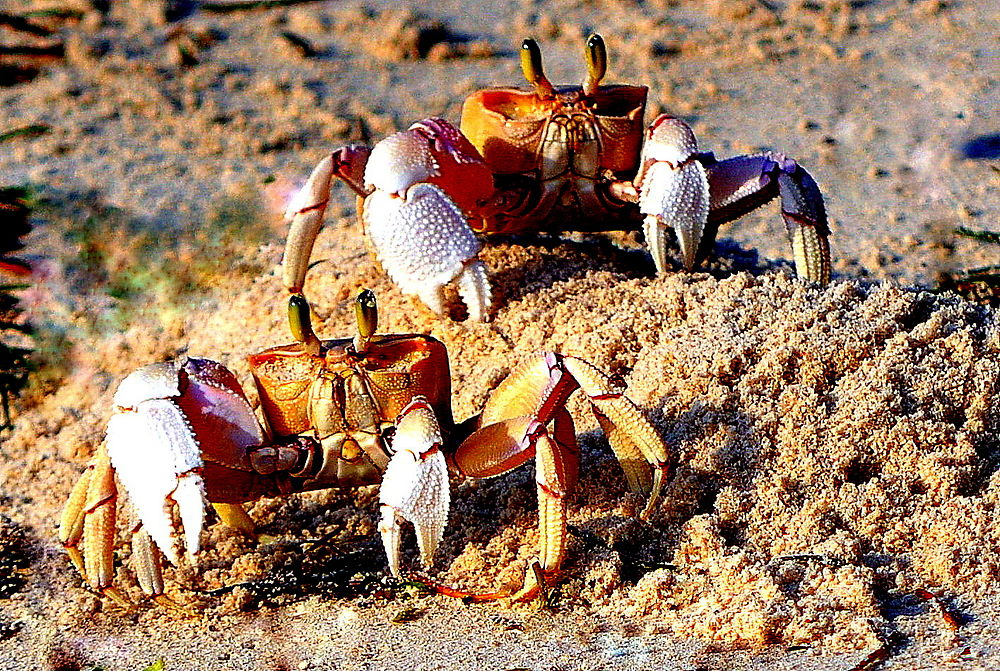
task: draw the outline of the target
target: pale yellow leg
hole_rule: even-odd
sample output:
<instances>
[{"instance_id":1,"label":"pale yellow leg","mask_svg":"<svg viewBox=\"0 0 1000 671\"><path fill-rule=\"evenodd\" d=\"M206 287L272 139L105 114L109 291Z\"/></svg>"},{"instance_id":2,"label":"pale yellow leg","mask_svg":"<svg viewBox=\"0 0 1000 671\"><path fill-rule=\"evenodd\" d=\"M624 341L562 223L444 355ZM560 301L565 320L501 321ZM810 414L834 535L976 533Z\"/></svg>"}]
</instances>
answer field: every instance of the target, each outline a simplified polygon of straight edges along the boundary
<instances>
[{"instance_id":1,"label":"pale yellow leg","mask_svg":"<svg viewBox=\"0 0 1000 671\"><path fill-rule=\"evenodd\" d=\"M116 531L116 513L117 493L112 466L106 450L102 446L95 455L93 462L93 470L89 483L84 511L83 534L83 558L86 576L92 587L97 590L103 590L111 585L113 578L113 554Z\"/></svg>"},{"instance_id":2,"label":"pale yellow leg","mask_svg":"<svg viewBox=\"0 0 1000 671\"><path fill-rule=\"evenodd\" d=\"M255 537L255 532L256 526L245 510L242 504L212 503L212 505L222 521L229 526L251 537Z\"/></svg>"},{"instance_id":3,"label":"pale yellow leg","mask_svg":"<svg viewBox=\"0 0 1000 671\"><path fill-rule=\"evenodd\" d=\"M82 474L74 487L68 500L62 512L59 529L59 539L77 570L87 580L83 557L77 546L83 535L86 499L94 469L92 462Z\"/></svg>"},{"instance_id":4,"label":"pale yellow leg","mask_svg":"<svg viewBox=\"0 0 1000 671\"><path fill-rule=\"evenodd\" d=\"M641 516L648 517L660 502L670 464L670 458L666 444L647 418L632 401L625 396L622 389L614 384L611 378L587 361L573 357L564 357L563 362L568 372L573 376L590 399L595 413L625 474L630 488L649 497Z\"/></svg>"}]
</instances>

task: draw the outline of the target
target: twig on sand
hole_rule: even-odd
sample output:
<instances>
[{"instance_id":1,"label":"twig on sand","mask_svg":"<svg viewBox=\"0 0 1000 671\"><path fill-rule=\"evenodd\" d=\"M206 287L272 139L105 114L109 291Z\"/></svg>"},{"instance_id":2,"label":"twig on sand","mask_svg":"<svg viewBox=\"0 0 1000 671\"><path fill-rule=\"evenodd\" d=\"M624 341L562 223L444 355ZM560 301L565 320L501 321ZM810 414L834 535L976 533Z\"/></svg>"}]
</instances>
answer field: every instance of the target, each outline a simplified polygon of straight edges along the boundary
<instances>
[{"instance_id":1,"label":"twig on sand","mask_svg":"<svg viewBox=\"0 0 1000 671\"><path fill-rule=\"evenodd\" d=\"M33 124L16 128L4 132L0 132L0 143L20 137L31 138L39 136L51 130L51 127L45 124Z\"/></svg>"},{"instance_id":2,"label":"twig on sand","mask_svg":"<svg viewBox=\"0 0 1000 671\"><path fill-rule=\"evenodd\" d=\"M936 610L951 631L957 632L961 626L961 622L958 616L951 610L947 607L939 596L927 590L919 589L914 593L920 599L931 602Z\"/></svg>"},{"instance_id":3,"label":"twig on sand","mask_svg":"<svg viewBox=\"0 0 1000 671\"><path fill-rule=\"evenodd\" d=\"M222 0L203 2L199 7L203 11L217 13L221 13L274 8L284 7L311 2L316 2L320 0L236 0L232 1Z\"/></svg>"},{"instance_id":4,"label":"twig on sand","mask_svg":"<svg viewBox=\"0 0 1000 671\"><path fill-rule=\"evenodd\" d=\"M889 657L889 649L885 644L873 651L854 667L849 671L871 671L883 662Z\"/></svg>"}]
</instances>

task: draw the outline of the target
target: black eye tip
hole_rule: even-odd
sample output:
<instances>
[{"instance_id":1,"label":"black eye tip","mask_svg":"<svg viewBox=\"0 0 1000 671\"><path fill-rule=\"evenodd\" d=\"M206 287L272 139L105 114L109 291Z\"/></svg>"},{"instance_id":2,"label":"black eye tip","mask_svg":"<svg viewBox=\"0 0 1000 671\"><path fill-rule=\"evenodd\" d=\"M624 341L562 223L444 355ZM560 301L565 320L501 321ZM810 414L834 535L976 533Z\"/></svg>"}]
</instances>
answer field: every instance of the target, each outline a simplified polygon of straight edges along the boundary
<instances>
[{"instance_id":1,"label":"black eye tip","mask_svg":"<svg viewBox=\"0 0 1000 671\"><path fill-rule=\"evenodd\" d=\"M357 302L366 305L374 305L376 299L375 295L373 291L369 289L363 289L359 294L357 298Z\"/></svg>"},{"instance_id":2,"label":"black eye tip","mask_svg":"<svg viewBox=\"0 0 1000 671\"><path fill-rule=\"evenodd\" d=\"M587 43L587 47L593 48L604 43L602 36L598 33L592 33L588 38Z\"/></svg>"},{"instance_id":3,"label":"black eye tip","mask_svg":"<svg viewBox=\"0 0 1000 671\"><path fill-rule=\"evenodd\" d=\"M532 50L537 48L537 44L535 40L530 37L526 37L522 42L521 48L524 50Z\"/></svg>"}]
</instances>

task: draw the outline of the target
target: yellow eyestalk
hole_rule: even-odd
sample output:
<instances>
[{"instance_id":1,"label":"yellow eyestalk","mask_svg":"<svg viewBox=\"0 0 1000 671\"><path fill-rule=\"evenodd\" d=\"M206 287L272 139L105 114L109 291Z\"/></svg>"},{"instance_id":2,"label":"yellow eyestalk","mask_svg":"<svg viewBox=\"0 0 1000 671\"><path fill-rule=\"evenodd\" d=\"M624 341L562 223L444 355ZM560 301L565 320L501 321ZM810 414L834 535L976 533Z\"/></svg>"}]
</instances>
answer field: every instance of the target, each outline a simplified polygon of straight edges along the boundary
<instances>
[{"instance_id":1,"label":"yellow eyestalk","mask_svg":"<svg viewBox=\"0 0 1000 671\"><path fill-rule=\"evenodd\" d=\"M590 96L597 92L601 81L605 76L607 68L607 53L605 44L602 37L595 32L587 39L585 52L587 65L587 79L584 85L584 94Z\"/></svg>"},{"instance_id":2,"label":"yellow eyestalk","mask_svg":"<svg viewBox=\"0 0 1000 671\"><path fill-rule=\"evenodd\" d=\"M543 72L541 53L537 43L531 38L526 38L522 43L520 57L521 69L527 81L534 86L536 94L541 98L552 98L554 94L554 88Z\"/></svg>"},{"instance_id":3,"label":"yellow eyestalk","mask_svg":"<svg viewBox=\"0 0 1000 671\"><path fill-rule=\"evenodd\" d=\"M354 339L354 348L357 353L364 353L377 329L378 321L377 304L375 294L371 290L365 289L358 296L355 303L355 311L358 329L358 333Z\"/></svg>"},{"instance_id":4,"label":"yellow eyestalk","mask_svg":"<svg viewBox=\"0 0 1000 671\"><path fill-rule=\"evenodd\" d=\"M310 307L303 294L295 293L289 296L288 311L289 323L293 338L302 345L304 350L314 355L318 355L321 349L321 342L314 332L311 325Z\"/></svg>"}]
</instances>

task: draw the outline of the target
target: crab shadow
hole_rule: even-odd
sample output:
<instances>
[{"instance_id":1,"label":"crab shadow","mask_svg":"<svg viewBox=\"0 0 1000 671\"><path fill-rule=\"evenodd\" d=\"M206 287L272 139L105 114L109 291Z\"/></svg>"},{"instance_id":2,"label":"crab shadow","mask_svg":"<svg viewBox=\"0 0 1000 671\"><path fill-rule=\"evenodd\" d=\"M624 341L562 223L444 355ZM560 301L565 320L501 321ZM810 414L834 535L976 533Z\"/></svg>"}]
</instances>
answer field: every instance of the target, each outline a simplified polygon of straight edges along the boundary
<instances>
[{"instance_id":1,"label":"crab shadow","mask_svg":"<svg viewBox=\"0 0 1000 671\"><path fill-rule=\"evenodd\" d=\"M1000 133L993 133L975 137L968 140L961 145L960 150L963 157L968 159L983 160L995 159L1000 158Z\"/></svg>"},{"instance_id":2,"label":"crab shadow","mask_svg":"<svg viewBox=\"0 0 1000 671\"><path fill-rule=\"evenodd\" d=\"M556 235L522 236L491 236L484 252L498 304L509 304L541 290L551 289L556 284L581 278L595 271L609 271L628 279L656 277L656 270L650 254L635 234L622 234L616 241L604 234L584 234L577 237L563 237ZM716 240L712 254L694 269L720 279L741 272L760 275L777 270L793 270L790 261L763 259L755 249L745 247L732 238L721 238ZM685 272L680 262L681 254L675 240L671 240L668 252L670 272Z\"/></svg>"},{"instance_id":3,"label":"crab shadow","mask_svg":"<svg viewBox=\"0 0 1000 671\"><path fill-rule=\"evenodd\" d=\"M758 467L759 443L750 418L739 412L729 411L723 421L734 428L714 450L708 461L719 468L695 466L681 458L667 481L661 504L646 521L637 515L645 503L644 496L629 491L624 474L602 431L596 429L578 435L581 453L578 485L569 502L568 553L564 565L565 603L586 602L570 584L587 583L590 575L603 572L609 561L618 568L622 583L632 585L649 572L660 569L673 570L672 560L683 536L684 525L695 516L714 513L717 495L724 486L751 488ZM485 557L492 554L489 543L514 527L522 529L527 544L537 523L538 506L533 463L497 478L464 482L454 491L452 513L439 556L439 567L446 568L473 543ZM683 445L700 442L706 429L699 419L706 409L699 404L683 412L663 418L671 428L663 436L677 455L684 455ZM748 543L743 528L723 522L718 526L727 545L739 548ZM648 410L657 425L662 423Z\"/></svg>"}]
</instances>

